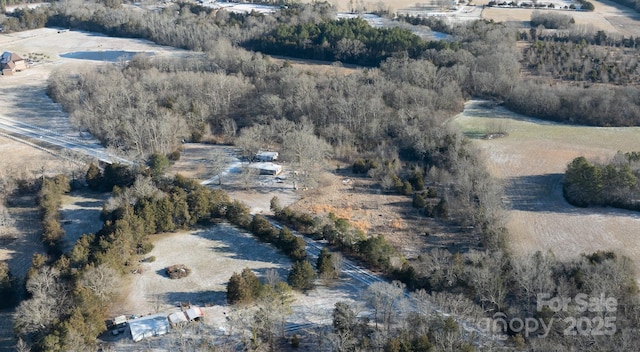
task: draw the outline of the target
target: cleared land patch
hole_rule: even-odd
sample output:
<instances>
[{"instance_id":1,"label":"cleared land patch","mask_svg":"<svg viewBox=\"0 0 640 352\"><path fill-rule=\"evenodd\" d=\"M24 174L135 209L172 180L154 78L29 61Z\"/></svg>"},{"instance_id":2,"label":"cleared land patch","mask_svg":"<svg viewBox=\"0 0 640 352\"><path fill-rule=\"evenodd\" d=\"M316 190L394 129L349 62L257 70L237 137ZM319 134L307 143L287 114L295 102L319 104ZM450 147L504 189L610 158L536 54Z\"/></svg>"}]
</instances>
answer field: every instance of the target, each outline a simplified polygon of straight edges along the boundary
<instances>
[{"instance_id":1,"label":"cleared land patch","mask_svg":"<svg viewBox=\"0 0 640 352\"><path fill-rule=\"evenodd\" d=\"M610 208L578 208L570 205L563 199L561 182L566 167L575 157L584 156L588 159L606 161L618 151L637 151L640 145L640 128L608 128L562 125L524 117L500 107L492 108L485 107L481 101L470 101L465 106L465 111L457 116L454 121L470 134L477 134L481 131L487 131L498 122L507 129L508 137L490 140L475 140L475 144L483 150L486 155L491 173L504 182L509 211L508 224L510 234L508 245L515 254L528 254L538 250L551 251L560 259L568 259L599 250L612 250L629 257L636 263L636 270L640 273L640 244L637 240L637 235L640 231L640 213Z\"/></svg>"}]
</instances>

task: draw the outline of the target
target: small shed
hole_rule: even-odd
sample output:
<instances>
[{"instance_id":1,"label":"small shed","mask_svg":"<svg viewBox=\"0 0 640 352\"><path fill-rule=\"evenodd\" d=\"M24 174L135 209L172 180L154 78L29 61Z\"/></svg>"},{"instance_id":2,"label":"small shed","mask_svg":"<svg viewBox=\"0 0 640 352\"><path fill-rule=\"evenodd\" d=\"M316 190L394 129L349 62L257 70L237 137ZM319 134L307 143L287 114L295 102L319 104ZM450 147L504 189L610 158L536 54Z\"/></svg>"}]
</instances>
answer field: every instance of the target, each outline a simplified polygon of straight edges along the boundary
<instances>
[{"instance_id":1,"label":"small shed","mask_svg":"<svg viewBox=\"0 0 640 352\"><path fill-rule=\"evenodd\" d=\"M129 320L128 323L133 341L138 342L145 338L167 334L169 332L170 326L169 322L165 314L155 314L135 319Z\"/></svg>"},{"instance_id":2,"label":"small shed","mask_svg":"<svg viewBox=\"0 0 640 352\"><path fill-rule=\"evenodd\" d=\"M184 312L190 322L191 321L197 320L203 317L204 317L204 313L200 307L194 306Z\"/></svg>"},{"instance_id":3,"label":"small shed","mask_svg":"<svg viewBox=\"0 0 640 352\"><path fill-rule=\"evenodd\" d=\"M272 162L278 160L279 154L278 152L264 151L260 151L256 154L255 158L257 161L266 162Z\"/></svg>"},{"instance_id":4,"label":"small shed","mask_svg":"<svg viewBox=\"0 0 640 352\"><path fill-rule=\"evenodd\" d=\"M180 312L176 312L169 314L168 318L169 322L173 325L181 324L182 323L186 323L189 321L185 313L186 312L181 311Z\"/></svg>"},{"instance_id":5,"label":"small shed","mask_svg":"<svg viewBox=\"0 0 640 352\"><path fill-rule=\"evenodd\" d=\"M204 313L200 307L194 306L184 311L176 312L169 314L168 319L171 324L174 325L182 323L185 323L198 320L204 316Z\"/></svg>"}]
</instances>

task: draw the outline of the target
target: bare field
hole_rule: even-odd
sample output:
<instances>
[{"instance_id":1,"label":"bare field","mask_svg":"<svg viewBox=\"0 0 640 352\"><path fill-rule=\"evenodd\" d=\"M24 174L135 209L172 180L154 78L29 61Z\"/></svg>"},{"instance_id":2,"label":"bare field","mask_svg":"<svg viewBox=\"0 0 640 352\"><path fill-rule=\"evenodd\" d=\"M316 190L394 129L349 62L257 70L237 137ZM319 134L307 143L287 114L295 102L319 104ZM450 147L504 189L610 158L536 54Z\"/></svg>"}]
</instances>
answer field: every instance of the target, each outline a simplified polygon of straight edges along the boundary
<instances>
[{"instance_id":1,"label":"bare field","mask_svg":"<svg viewBox=\"0 0 640 352\"><path fill-rule=\"evenodd\" d=\"M402 254L406 259L414 259L420 254L434 248L444 248L455 252L468 249L477 246L479 239L472 235L457 233L455 229L447 228L441 224L420 214L411 206L412 198L408 196L382 191L376 181L367 177L352 175L349 170L343 169L339 172L325 175L323 186L316 190L301 193L301 200L294 204L292 208L313 214L324 215L332 212L338 217L348 219L353 226L362 230L369 235L376 235L380 234ZM430 236L422 236L428 232Z\"/></svg>"},{"instance_id":2,"label":"bare field","mask_svg":"<svg viewBox=\"0 0 640 352\"><path fill-rule=\"evenodd\" d=\"M169 309L181 302L190 302L196 305L208 306L213 305L226 305L226 283L233 272L240 272L247 266L259 275L263 275L267 269L276 269L283 278L291 264L286 256L281 255L274 247L257 242L252 236L225 224L187 232L153 235L154 248L147 256L157 258L152 262L139 264L138 274L132 275L130 289L125 303L114 308L113 314L148 314ZM191 269L190 275L182 279L172 280L165 274L164 269L173 264L184 264Z\"/></svg>"},{"instance_id":3,"label":"bare field","mask_svg":"<svg viewBox=\"0 0 640 352\"><path fill-rule=\"evenodd\" d=\"M569 205L562 196L562 176L568 163L578 156L584 156L592 160L605 161L619 151L637 151L640 147L640 128L605 128L561 125L523 117L500 107L491 109L482 107L480 101L470 101L465 106L465 110L453 121L469 132L486 132L497 123L507 130L508 137L490 140L474 140L486 155L491 173L504 182L509 210L508 227L510 232L509 247L515 254L527 254L538 250L551 251L560 259L568 259L599 250L613 250L629 257L636 263L637 272L640 276L640 244L636 237L640 230L640 213L609 208L579 208Z\"/></svg>"},{"instance_id":4,"label":"bare field","mask_svg":"<svg viewBox=\"0 0 640 352\"><path fill-rule=\"evenodd\" d=\"M135 274L129 275L129 282L123 285L123 296L111 309L112 314L143 315L176 311L180 303L186 303L202 306L205 313L204 325L198 328L204 333L198 338L205 339L231 331L230 322L227 318L243 314L245 308L229 306L226 302L226 285L233 272L240 272L245 268L251 268L260 278L270 269L275 269L282 279L286 278L291 261L272 246L256 241L254 237L227 224L220 224L212 227L183 232L157 235L153 236L154 248L146 257L155 257L155 261L139 263ZM331 312L336 302L341 301L356 303L358 291L363 289L362 285L351 280L341 280L331 287L321 286L307 293L294 293L295 301L292 305L293 314L287 319L287 323L298 324L312 323L317 324L325 324L330 323ZM178 332L172 331L168 337L152 338L143 343L133 343L129 338L118 336L112 347L119 351L146 351L151 346L167 351L167 345ZM165 268L174 264L184 264L192 271L187 277L175 280L169 279L165 273ZM112 337L107 337L107 341L114 341Z\"/></svg>"},{"instance_id":5,"label":"bare field","mask_svg":"<svg viewBox=\"0 0 640 352\"><path fill-rule=\"evenodd\" d=\"M528 26L533 11L539 11L543 13L558 13L573 17L575 21L576 25L612 33L617 33L628 36L636 36L640 35L640 15L632 10L625 7L606 0L599 0L597 1L590 1L594 4L595 10L591 12L556 10L527 9L521 8L508 8L488 7L483 9L482 14L482 18L487 20L491 19L497 22L510 22L522 25Z\"/></svg>"}]
</instances>

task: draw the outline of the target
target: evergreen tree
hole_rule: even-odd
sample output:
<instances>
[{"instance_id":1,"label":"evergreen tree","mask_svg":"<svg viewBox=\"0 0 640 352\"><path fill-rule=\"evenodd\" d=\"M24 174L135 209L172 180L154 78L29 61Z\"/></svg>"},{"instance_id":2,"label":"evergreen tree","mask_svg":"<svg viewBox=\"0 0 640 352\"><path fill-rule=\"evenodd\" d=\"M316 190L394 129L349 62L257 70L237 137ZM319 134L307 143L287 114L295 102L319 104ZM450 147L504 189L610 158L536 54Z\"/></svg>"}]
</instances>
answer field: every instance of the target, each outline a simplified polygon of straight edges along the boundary
<instances>
[{"instance_id":1,"label":"evergreen tree","mask_svg":"<svg viewBox=\"0 0 640 352\"><path fill-rule=\"evenodd\" d=\"M416 193L413 198L413 199L412 203L413 207L420 209L424 208L426 206L426 202L424 198L420 193Z\"/></svg>"},{"instance_id":2,"label":"evergreen tree","mask_svg":"<svg viewBox=\"0 0 640 352\"><path fill-rule=\"evenodd\" d=\"M260 296L262 286L258 278L252 270L248 268L244 268L241 274L241 277L244 285L248 291L250 295L250 301Z\"/></svg>"},{"instance_id":3,"label":"evergreen tree","mask_svg":"<svg viewBox=\"0 0 640 352\"><path fill-rule=\"evenodd\" d=\"M320 253L317 260L316 265L316 269L320 278L327 279L333 279L337 278L336 272L332 262L332 254L325 248L323 248Z\"/></svg>"},{"instance_id":4,"label":"evergreen tree","mask_svg":"<svg viewBox=\"0 0 640 352\"><path fill-rule=\"evenodd\" d=\"M249 268L245 268L240 274L234 272L227 285L227 301L231 304L247 304L252 302L259 296L262 289L262 285L257 277Z\"/></svg>"},{"instance_id":5,"label":"evergreen tree","mask_svg":"<svg viewBox=\"0 0 640 352\"><path fill-rule=\"evenodd\" d=\"M352 333L354 328L356 324L356 316L355 312L351 309L347 303L341 302L337 302L333 311L333 326L334 332L339 333Z\"/></svg>"},{"instance_id":6,"label":"evergreen tree","mask_svg":"<svg viewBox=\"0 0 640 352\"><path fill-rule=\"evenodd\" d=\"M289 273L287 281L292 288L299 290L305 290L310 289L313 285L313 281L315 277L315 273L311 265L308 261L305 260L294 263Z\"/></svg>"},{"instance_id":7,"label":"evergreen tree","mask_svg":"<svg viewBox=\"0 0 640 352\"><path fill-rule=\"evenodd\" d=\"M234 272L229 281L227 285L227 290L226 294L227 300L229 304L236 304L246 302L248 297L248 291L244 285L241 276L236 272Z\"/></svg>"},{"instance_id":8,"label":"evergreen tree","mask_svg":"<svg viewBox=\"0 0 640 352\"><path fill-rule=\"evenodd\" d=\"M161 154L155 153L149 157L148 164L151 170L152 178L156 179L164 175L164 174L170 165L169 159L165 156Z\"/></svg>"},{"instance_id":9,"label":"evergreen tree","mask_svg":"<svg viewBox=\"0 0 640 352\"><path fill-rule=\"evenodd\" d=\"M94 190L98 190L101 186L102 182L102 173L98 167L95 163L91 163L87 171L85 178L87 183L90 188Z\"/></svg>"}]
</instances>

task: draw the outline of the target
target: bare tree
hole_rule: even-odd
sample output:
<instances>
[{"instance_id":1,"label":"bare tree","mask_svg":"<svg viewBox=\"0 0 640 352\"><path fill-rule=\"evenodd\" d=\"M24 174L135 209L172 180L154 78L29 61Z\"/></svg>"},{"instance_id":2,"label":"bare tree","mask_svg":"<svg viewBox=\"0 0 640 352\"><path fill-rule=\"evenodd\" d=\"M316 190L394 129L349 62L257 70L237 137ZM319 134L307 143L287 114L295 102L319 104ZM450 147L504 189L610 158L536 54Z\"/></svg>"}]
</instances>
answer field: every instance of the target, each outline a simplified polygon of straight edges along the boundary
<instances>
[{"instance_id":1,"label":"bare tree","mask_svg":"<svg viewBox=\"0 0 640 352\"><path fill-rule=\"evenodd\" d=\"M28 345L22 338L18 338L18 341L16 345L16 352L30 352L31 350L31 349Z\"/></svg>"},{"instance_id":2,"label":"bare tree","mask_svg":"<svg viewBox=\"0 0 640 352\"><path fill-rule=\"evenodd\" d=\"M507 283L503 274L504 272L503 267L505 260L501 252L468 252L467 257L474 263L467 272L468 279L474 288L479 300L486 306L488 303L490 305L489 309L495 309L499 311L502 307L507 294Z\"/></svg>"},{"instance_id":3,"label":"bare tree","mask_svg":"<svg viewBox=\"0 0 640 352\"><path fill-rule=\"evenodd\" d=\"M329 156L331 148L328 143L314 134L313 129L309 124L302 123L296 126L296 129L286 134L283 140L283 149L282 154L283 158L291 163L294 169L294 179L301 181L304 186L314 187L317 183L317 180L320 172L323 168L325 163L325 159Z\"/></svg>"},{"instance_id":4,"label":"bare tree","mask_svg":"<svg viewBox=\"0 0 640 352\"><path fill-rule=\"evenodd\" d=\"M333 252L331 255L331 262L333 266L335 273L335 274L338 278L342 273L342 270L344 262L344 258L340 252Z\"/></svg>"},{"instance_id":5,"label":"bare tree","mask_svg":"<svg viewBox=\"0 0 640 352\"><path fill-rule=\"evenodd\" d=\"M263 126L259 125L254 125L254 126L247 128L242 129L239 137L235 141L235 145L241 149L241 155L248 160L252 160L258 152L262 147L264 143L264 130Z\"/></svg>"},{"instance_id":6,"label":"bare tree","mask_svg":"<svg viewBox=\"0 0 640 352\"><path fill-rule=\"evenodd\" d=\"M277 283L282 281L282 279L278 273L279 272L275 269L272 268L265 271L265 278L266 284L270 285L270 286L274 287Z\"/></svg>"},{"instance_id":7,"label":"bare tree","mask_svg":"<svg viewBox=\"0 0 640 352\"><path fill-rule=\"evenodd\" d=\"M396 310L396 306L403 297L404 295L404 284L396 281L390 284L385 282L377 282L370 285L364 293L364 299L374 311L374 317L377 329L378 326L378 321L381 319L388 332L392 323L397 313Z\"/></svg>"},{"instance_id":8,"label":"bare tree","mask_svg":"<svg viewBox=\"0 0 640 352\"><path fill-rule=\"evenodd\" d=\"M68 309L70 302L70 296L67 287L63 284L58 270L47 266L43 266L32 276L27 280L26 287L27 291L32 294L32 298L24 301L18 306L17 311L16 318L14 322L16 330L21 334L28 334L41 332L51 326L55 320L60 318Z\"/></svg>"},{"instance_id":9,"label":"bare tree","mask_svg":"<svg viewBox=\"0 0 640 352\"><path fill-rule=\"evenodd\" d=\"M252 184L256 179L259 173L259 170L253 167L247 165L243 165L242 167L241 176L241 180L245 190L248 190Z\"/></svg>"},{"instance_id":10,"label":"bare tree","mask_svg":"<svg viewBox=\"0 0 640 352\"><path fill-rule=\"evenodd\" d=\"M210 156L210 160L209 160L214 175L218 176L218 185L222 185L224 180L222 180L224 172L230 162L230 158L228 154L223 150L217 148L213 150Z\"/></svg>"},{"instance_id":11,"label":"bare tree","mask_svg":"<svg viewBox=\"0 0 640 352\"><path fill-rule=\"evenodd\" d=\"M554 276L553 269L555 261L551 253L541 253L540 251L528 256L523 256L511 261L514 279L517 285L518 293L527 301L533 303L531 300L539 293L550 293L555 291Z\"/></svg>"},{"instance_id":12,"label":"bare tree","mask_svg":"<svg viewBox=\"0 0 640 352\"><path fill-rule=\"evenodd\" d=\"M97 267L91 267L85 270L80 282L82 285L90 290L98 297L103 300L115 293L119 286L119 275L115 270L103 264Z\"/></svg>"},{"instance_id":13,"label":"bare tree","mask_svg":"<svg viewBox=\"0 0 640 352\"><path fill-rule=\"evenodd\" d=\"M15 219L11 216L7 208L0 202L0 237L7 236L11 234L14 229L13 227L15 223Z\"/></svg>"}]
</instances>

